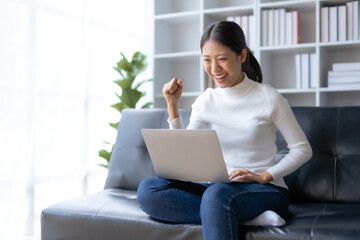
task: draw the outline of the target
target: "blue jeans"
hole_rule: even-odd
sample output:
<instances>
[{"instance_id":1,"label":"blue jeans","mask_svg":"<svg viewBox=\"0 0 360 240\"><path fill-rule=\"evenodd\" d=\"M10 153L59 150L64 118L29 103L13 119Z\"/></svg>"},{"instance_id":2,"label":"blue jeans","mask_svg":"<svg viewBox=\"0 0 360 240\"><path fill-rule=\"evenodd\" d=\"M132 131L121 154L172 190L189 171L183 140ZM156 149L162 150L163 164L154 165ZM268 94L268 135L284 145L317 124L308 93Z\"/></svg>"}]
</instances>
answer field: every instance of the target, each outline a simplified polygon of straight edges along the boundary
<instances>
[{"instance_id":1,"label":"blue jeans","mask_svg":"<svg viewBox=\"0 0 360 240\"><path fill-rule=\"evenodd\" d=\"M265 211L271 210L282 216L286 215L289 202L288 191L284 188L270 184L246 183L204 183L204 184L165 179L156 177L143 180L139 185L137 198L142 210L152 217L159 220L176 223L201 223L203 230L203 236L205 240L219 239L238 239L238 222L242 221L251 220Z\"/></svg>"}]
</instances>

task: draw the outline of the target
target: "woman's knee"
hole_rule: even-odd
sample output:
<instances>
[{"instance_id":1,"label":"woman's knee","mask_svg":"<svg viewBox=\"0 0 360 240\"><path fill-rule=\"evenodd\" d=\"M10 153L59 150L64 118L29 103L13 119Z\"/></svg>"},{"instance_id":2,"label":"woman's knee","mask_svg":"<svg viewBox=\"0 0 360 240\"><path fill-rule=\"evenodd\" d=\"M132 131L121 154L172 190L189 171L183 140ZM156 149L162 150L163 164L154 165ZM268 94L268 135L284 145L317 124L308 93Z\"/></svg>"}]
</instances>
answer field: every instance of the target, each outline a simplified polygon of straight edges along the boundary
<instances>
[{"instance_id":1,"label":"woman's knee","mask_svg":"<svg viewBox=\"0 0 360 240\"><path fill-rule=\"evenodd\" d=\"M137 194L137 199L140 205L146 204L147 201L152 201L152 198L155 192L166 187L167 183L165 179L157 178L158 177L153 177L151 178L147 178L141 181L138 187Z\"/></svg>"},{"instance_id":2,"label":"woman's knee","mask_svg":"<svg viewBox=\"0 0 360 240\"><path fill-rule=\"evenodd\" d=\"M205 214L216 214L217 211L220 215L226 208L227 210L229 205L231 201L231 200L228 195L229 195L229 189L226 183L216 183L207 188L203 195L201 203L201 210L200 210L202 215Z\"/></svg>"}]
</instances>

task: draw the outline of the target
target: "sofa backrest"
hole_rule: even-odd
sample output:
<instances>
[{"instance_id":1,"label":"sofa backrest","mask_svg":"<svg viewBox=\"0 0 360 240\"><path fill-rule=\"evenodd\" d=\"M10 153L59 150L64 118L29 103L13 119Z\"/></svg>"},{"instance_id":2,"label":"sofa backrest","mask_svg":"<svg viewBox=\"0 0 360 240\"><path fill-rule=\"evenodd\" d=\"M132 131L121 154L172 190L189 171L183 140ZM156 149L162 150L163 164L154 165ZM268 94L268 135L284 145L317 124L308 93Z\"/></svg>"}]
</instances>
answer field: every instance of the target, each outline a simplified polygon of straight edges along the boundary
<instances>
[{"instance_id":1,"label":"sofa backrest","mask_svg":"<svg viewBox=\"0 0 360 240\"><path fill-rule=\"evenodd\" d=\"M292 202L308 202L351 203L360 203L360 193L358 185L360 181L360 107L293 107L293 112L309 141L313 151L313 155L311 159L296 171L284 179L290 190L290 198ZM277 132L277 139L278 153L275 160L281 159L288 151L285 141L279 132Z\"/></svg>"},{"instance_id":2,"label":"sofa backrest","mask_svg":"<svg viewBox=\"0 0 360 240\"><path fill-rule=\"evenodd\" d=\"M300 168L284 179L290 190L290 197L292 202L329 202L360 203L360 194L357 185L360 180L360 107L293 107L293 112L313 148L313 157ZM168 128L166 109L157 109L135 110L123 110L115 146L111 159L108 176L104 188L120 188L130 190L136 190L140 181L145 178L155 176L153 168L145 145L140 130L144 128ZM288 151L287 145L281 134L277 131L277 141L278 151L275 161L280 160ZM191 109L181 110L181 115L185 126L188 125Z\"/></svg>"},{"instance_id":3,"label":"sofa backrest","mask_svg":"<svg viewBox=\"0 0 360 240\"><path fill-rule=\"evenodd\" d=\"M118 128L118 132L116 142L111 156L109 170L105 185L105 188L118 188L130 190L136 190L141 180L155 175L151 161L149 156L140 130L145 128L156 129L165 129L169 128L168 121L168 114L166 109L126 109L122 111L121 118ZM180 112L184 125L188 126L191 110L187 109L185 110L180 110Z\"/></svg>"}]
</instances>

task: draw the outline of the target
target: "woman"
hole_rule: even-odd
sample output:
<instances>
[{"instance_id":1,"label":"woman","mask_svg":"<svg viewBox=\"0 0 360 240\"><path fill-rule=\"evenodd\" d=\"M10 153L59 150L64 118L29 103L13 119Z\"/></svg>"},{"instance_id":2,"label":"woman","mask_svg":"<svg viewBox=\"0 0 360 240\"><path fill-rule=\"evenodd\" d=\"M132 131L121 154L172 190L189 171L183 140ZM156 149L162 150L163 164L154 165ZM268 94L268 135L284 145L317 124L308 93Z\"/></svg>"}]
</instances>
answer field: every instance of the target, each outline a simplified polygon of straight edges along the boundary
<instances>
[{"instance_id":1,"label":"woman","mask_svg":"<svg viewBox=\"0 0 360 240\"><path fill-rule=\"evenodd\" d=\"M179 223L202 223L204 239L238 239L238 223L254 219L263 224L272 224L286 214L289 203L288 192L283 177L294 171L309 159L312 154L311 148L303 132L299 126L286 100L272 87L261 84L262 80L261 68L246 44L243 32L236 23L223 21L214 24L205 31L200 42L204 68L207 73L217 84L218 88L208 89L198 97L193 105L188 129L196 129L207 128L209 124L217 132L231 183L213 183L207 184L176 181L159 178L150 178L142 181L138 189L138 200L143 210L152 217L160 220ZM168 107L170 128L184 128L178 111L179 102L183 88L182 81L175 78L163 86L163 91ZM275 142L276 138L276 129L279 129L286 140L290 151L280 162L275 163L274 158L277 151Z\"/></svg>"}]
</instances>

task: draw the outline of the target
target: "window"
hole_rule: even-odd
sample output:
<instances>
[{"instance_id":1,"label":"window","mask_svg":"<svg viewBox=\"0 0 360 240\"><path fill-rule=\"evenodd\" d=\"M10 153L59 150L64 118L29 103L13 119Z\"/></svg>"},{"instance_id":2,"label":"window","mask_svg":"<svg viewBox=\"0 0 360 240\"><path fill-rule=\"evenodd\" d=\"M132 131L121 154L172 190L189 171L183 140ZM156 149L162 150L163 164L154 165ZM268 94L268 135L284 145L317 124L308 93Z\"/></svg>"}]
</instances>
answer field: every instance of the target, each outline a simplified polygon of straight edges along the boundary
<instances>
[{"instance_id":1,"label":"window","mask_svg":"<svg viewBox=\"0 0 360 240\"><path fill-rule=\"evenodd\" d=\"M40 238L40 216L42 209L57 202L99 191L103 188L107 171L96 165L104 162L97 156L100 149L108 147L103 141L115 142L116 132L107 123L119 121L119 114L109 106L117 100L113 92L118 90L112 80L118 79L118 73L112 68L120 58L120 51L130 58L135 51L140 51L148 55L149 69L139 76L139 80L151 78L152 40L152 27L149 20L152 16L152 2L143 0L0 0L0 193L1 226L0 239ZM149 90L144 102L151 101L152 87L150 83L143 86Z\"/></svg>"}]
</instances>

